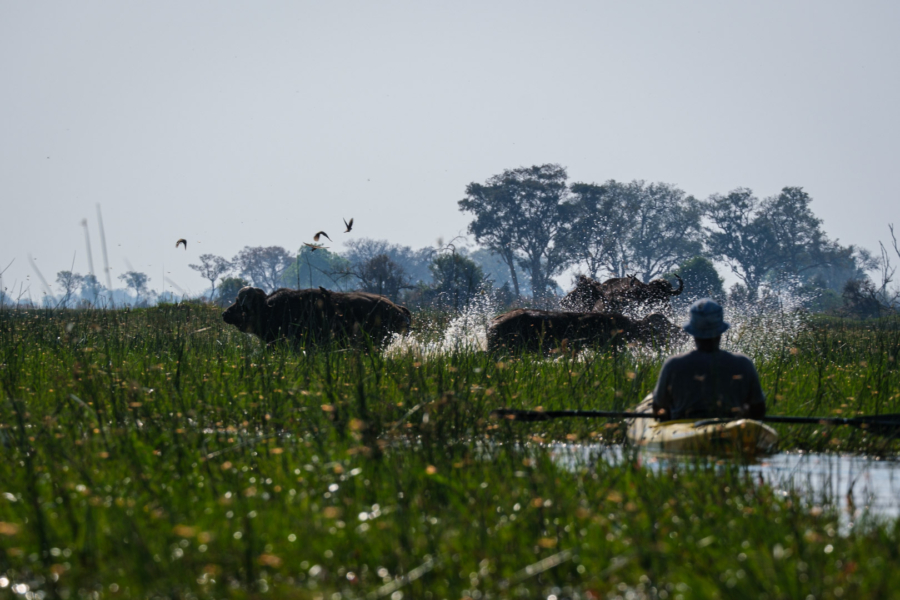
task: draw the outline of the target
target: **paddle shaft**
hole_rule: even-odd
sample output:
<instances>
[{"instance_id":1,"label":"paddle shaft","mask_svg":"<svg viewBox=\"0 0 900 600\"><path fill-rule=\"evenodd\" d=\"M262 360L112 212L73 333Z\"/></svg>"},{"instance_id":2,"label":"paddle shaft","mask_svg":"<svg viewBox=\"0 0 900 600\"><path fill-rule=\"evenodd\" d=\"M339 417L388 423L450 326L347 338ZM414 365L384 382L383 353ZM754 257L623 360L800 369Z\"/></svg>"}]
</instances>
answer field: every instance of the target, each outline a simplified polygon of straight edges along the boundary
<instances>
[{"instance_id":1,"label":"paddle shaft","mask_svg":"<svg viewBox=\"0 0 900 600\"><path fill-rule=\"evenodd\" d=\"M558 410L554 411L536 411L512 409L496 409L490 414L496 418L525 421L540 421L561 418L577 417L588 418L656 418L652 413L619 411ZM831 417L766 416L755 420L772 423L801 424L813 424L846 425L865 428L894 428L900 430L900 414L888 414L884 415L869 415L849 418Z\"/></svg>"}]
</instances>

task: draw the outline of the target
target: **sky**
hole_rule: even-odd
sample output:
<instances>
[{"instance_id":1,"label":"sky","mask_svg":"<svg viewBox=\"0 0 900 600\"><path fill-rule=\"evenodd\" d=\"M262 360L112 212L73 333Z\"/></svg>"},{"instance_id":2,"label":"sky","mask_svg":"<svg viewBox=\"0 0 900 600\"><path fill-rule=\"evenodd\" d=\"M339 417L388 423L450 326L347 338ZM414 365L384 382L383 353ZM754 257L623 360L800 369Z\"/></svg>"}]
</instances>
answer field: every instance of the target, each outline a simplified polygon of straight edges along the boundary
<instances>
[{"instance_id":1,"label":"sky","mask_svg":"<svg viewBox=\"0 0 900 600\"><path fill-rule=\"evenodd\" d=\"M592 1L362 2L23 2L0 0L0 271L9 294L42 295L29 254L54 290L57 271L89 272L82 219L87 219L95 272L104 283L97 210L101 206L112 279L131 269L149 274L151 288L201 293L209 284L188 267L202 252L232 257L244 246L279 245L295 251L321 229L334 238L333 251L356 235L420 248L465 234L470 218L456 206L470 182L482 182L506 169L548 163L565 165L573 183L639 179L673 184L700 199L743 186L766 198L786 186L801 186L814 198L812 206L830 237L872 249L889 239L888 223L900 223L900 204L893 179L900 161L900 3L891 1L617 2ZM344 235L342 219L355 218L354 232ZM187 251L174 245L178 238L188 239Z\"/></svg>"}]
</instances>

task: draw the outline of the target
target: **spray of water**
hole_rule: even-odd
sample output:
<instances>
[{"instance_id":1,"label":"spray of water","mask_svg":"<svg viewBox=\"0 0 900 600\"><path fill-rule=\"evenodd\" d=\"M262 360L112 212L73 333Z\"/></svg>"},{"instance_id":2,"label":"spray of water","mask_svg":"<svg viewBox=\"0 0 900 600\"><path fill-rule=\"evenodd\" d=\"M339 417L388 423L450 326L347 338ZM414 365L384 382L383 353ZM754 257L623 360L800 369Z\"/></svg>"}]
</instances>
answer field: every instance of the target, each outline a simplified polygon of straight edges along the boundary
<instances>
[{"instance_id":1,"label":"spray of water","mask_svg":"<svg viewBox=\"0 0 900 600\"><path fill-rule=\"evenodd\" d=\"M798 292L799 286L784 286L763 290L758 299L725 303L725 318L732 326L723 336L722 348L743 353L758 361L775 357L791 346L808 322L808 314L803 307L810 299ZM422 358L466 351L485 351L487 346L487 332L491 319L500 313L499 305L489 293L483 293L450 320L439 337L427 337L414 332L405 337L396 336L386 350L389 355L413 354ZM691 337L684 335L673 339L665 345L628 344L628 350L638 362L658 361L672 355L694 349ZM677 327L689 320L689 304L683 303L672 306L636 307L627 315L638 320L654 312L661 312ZM584 350L576 359L589 360L593 352ZM561 360L557 357L547 360Z\"/></svg>"},{"instance_id":2,"label":"spray of water","mask_svg":"<svg viewBox=\"0 0 900 600\"><path fill-rule=\"evenodd\" d=\"M484 351L487 347L487 330L492 318L499 314L498 303L490 293L484 291L475 295L471 302L451 319L439 337L430 339L414 332L405 337L395 336L385 352L390 355L413 354L422 358L468 351L473 352Z\"/></svg>"},{"instance_id":3,"label":"spray of water","mask_svg":"<svg viewBox=\"0 0 900 600\"><path fill-rule=\"evenodd\" d=\"M724 318L732 327L722 336L722 348L734 352L744 353L756 361L765 360L776 357L790 347L809 322L809 313L805 308L811 299L808 294L804 294L799 283L772 288L764 288L756 299L732 300L724 303ZM673 339L665 348L630 345L630 351L638 360L656 360L660 358L695 349L693 340L690 336L684 335ZM689 303L676 303L660 311L675 325L680 327L689 320Z\"/></svg>"},{"instance_id":4,"label":"spray of water","mask_svg":"<svg viewBox=\"0 0 900 600\"><path fill-rule=\"evenodd\" d=\"M804 308L808 299L798 291L798 286L786 286L776 289L765 289L758 300L735 303L726 307L726 318L732 325L723 337L723 347L730 350L742 352L757 360L764 360L776 357L792 344L809 322L809 314Z\"/></svg>"}]
</instances>

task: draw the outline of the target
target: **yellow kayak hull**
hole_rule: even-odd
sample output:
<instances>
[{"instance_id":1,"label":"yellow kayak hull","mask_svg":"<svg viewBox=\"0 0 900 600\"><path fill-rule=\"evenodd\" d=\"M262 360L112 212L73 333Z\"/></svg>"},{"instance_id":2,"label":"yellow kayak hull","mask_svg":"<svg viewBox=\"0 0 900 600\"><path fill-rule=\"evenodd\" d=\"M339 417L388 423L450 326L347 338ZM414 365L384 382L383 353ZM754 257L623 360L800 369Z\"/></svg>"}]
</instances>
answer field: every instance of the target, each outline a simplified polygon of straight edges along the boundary
<instances>
[{"instance_id":1,"label":"yellow kayak hull","mask_svg":"<svg viewBox=\"0 0 900 600\"><path fill-rule=\"evenodd\" d=\"M777 444L779 436L775 430L762 422L750 419L725 420L721 419L681 420L660 422L649 418L629 420L626 436L630 443L649 451L680 454L744 455L753 456L772 452ZM650 412L652 399L648 398L636 408L636 412Z\"/></svg>"}]
</instances>

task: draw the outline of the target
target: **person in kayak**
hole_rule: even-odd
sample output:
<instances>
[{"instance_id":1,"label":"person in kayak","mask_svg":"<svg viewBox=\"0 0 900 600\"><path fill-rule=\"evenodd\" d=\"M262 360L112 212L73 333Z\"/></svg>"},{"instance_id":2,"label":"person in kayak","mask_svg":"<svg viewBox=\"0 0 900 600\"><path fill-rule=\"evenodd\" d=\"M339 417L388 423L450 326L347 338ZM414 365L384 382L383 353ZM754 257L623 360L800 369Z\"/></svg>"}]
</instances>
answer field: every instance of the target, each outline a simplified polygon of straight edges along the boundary
<instances>
[{"instance_id":1,"label":"person in kayak","mask_svg":"<svg viewBox=\"0 0 900 600\"><path fill-rule=\"evenodd\" d=\"M731 325L723 320L723 308L708 297L695 302L690 308L690 321L683 325L683 330L695 338L696 350L668 358L662 368L653 395L653 411L659 420L696 419L723 417L728 418L762 418L766 413L765 399L756 369L750 358L740 353L733 353L720 349L721 336Z\"/></svg>"}]
</instances>

